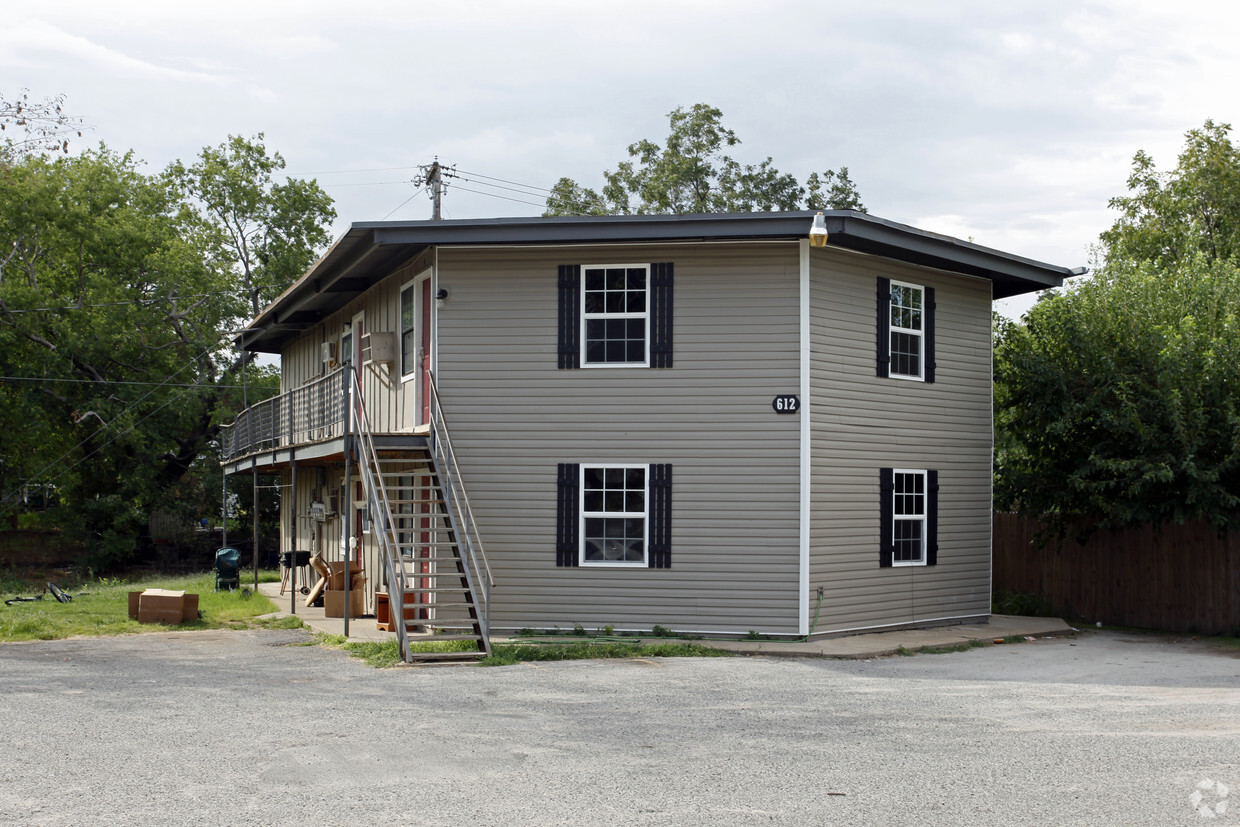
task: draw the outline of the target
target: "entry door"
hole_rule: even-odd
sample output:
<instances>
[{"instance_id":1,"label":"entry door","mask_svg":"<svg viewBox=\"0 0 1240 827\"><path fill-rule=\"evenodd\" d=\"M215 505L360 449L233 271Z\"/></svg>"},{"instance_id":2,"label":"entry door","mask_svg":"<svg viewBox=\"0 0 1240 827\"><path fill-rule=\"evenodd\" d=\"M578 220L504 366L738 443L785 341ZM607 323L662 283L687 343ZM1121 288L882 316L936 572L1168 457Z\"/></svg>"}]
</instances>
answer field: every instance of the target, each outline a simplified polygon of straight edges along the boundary
<instances>
[{"instance_id":1,"label":"entry door","mask_svg":"<svg viewBox=\"0 0 1240 827\"><path fill-rule=\"evenodd\" d=\"M420 397L418 425L430 423L432 352L432 339L431 332L432 308L431 279L429 274L421 277L417 292L419 299L419 323L418 374L417 381Z\"/></svg>"}]
</instances>

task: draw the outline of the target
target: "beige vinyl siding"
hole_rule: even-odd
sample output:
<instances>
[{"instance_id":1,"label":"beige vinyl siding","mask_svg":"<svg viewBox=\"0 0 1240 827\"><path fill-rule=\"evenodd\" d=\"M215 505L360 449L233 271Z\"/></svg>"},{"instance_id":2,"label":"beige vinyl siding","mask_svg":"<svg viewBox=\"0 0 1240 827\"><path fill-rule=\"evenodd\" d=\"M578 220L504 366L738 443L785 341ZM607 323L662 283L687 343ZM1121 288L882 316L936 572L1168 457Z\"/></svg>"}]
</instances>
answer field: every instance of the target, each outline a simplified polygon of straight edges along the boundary
<instances>
[{"instance_id":1,"label":"beige vinyl siding","mask_svg":"<svg viewBox=\"0 0 1240 827\"><path fill-rule=\"evenodd\" d=\"M450 296L440 313L438 379L449 425L497 583L493 595L492 621L497 629L573 627L649 630L655 623L685 631L796 634L798 615L799 422L771 411L773 395L798 392L798 261L795 243L439 250L438 279ZM557 266L561 264L644 263L674 262L674 368L557 368L558 318ZM557 463L672 463L672 565L671 569L556 567Z\"/></svg>"},{"instance_id":2,"label":"beige vinyl siding","mask_svg":"<svg viewBox=\"0 0 1240 827\"><path fill-rule=\"evenodd\" d=\"M990 603L991 408L990 282L829 249L811 253L811 493L810 590L825 589L816 633L987 615ZM875 376L877 278L881 276L936 289L936 380L934 384ZM939 470L938 565L880 568L879 468Z\"/></svg>"}]
</instances>

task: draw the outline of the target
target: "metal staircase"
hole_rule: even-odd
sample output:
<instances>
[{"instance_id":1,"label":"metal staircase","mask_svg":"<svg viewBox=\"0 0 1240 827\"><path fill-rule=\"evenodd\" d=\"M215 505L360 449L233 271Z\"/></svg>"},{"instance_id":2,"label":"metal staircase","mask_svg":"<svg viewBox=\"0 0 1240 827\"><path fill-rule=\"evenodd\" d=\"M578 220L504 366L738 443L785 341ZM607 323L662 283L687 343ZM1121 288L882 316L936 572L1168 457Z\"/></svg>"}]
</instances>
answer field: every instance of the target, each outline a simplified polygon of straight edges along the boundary
<instances>
[{"instance_id":1,"label":"metal staircase","mask_svg":"<svg viewBox=\"0 0 1240 827\"><path fill-rule=\"evenodd\" d=\"M358 463L384 565L392 624L397 633L403 659L407 662L476 659L490 655L489 624L489 599L493 581L443 416L433 378L429 384L431 391L431 413L425 447L396 451L377 451L363 406L354 401L359 451ZM468 651L411 651L411 642L473 641L476 648ZM354 400L362 399L355 375L350 392Z\"/></svg>"}]
</instances>

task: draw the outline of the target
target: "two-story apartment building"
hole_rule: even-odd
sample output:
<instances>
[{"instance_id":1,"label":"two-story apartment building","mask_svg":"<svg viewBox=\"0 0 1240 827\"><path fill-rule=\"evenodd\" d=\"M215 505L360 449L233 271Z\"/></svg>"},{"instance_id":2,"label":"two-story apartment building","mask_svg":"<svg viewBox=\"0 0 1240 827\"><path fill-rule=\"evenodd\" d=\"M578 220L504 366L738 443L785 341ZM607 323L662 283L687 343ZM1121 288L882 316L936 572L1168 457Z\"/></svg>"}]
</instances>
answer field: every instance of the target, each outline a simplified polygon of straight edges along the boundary
<instances>
[{"instance_id":1,"label":"two-story apartment building","mask_svg":"<svg viewBox=\"0 0 1240 827\"><path fill-rule=\"evenodd\" d=\"M991 300L1059 285L1072 271L851 211L827 212L825 246L809 242L813 213L587 217L357 223L301 279L258 316L239 339L249 349L281 356L282 396L244 413L224 439L227 473L281 471L290 494L283 499L284 544L340 559L347 547L368 573L367 608L390 577L383 555L409 562L410 582L422 590L407 600L429 627L450 587L478 599L486 581L482 614L496 634L527 628L650 630L655 625L709 636L752 632L789 637L977 620L990 615L991 454ZM370 447L346 468L347 432L367 431ZM344 375L356 372L361 400L343 401ZM478 569L456 562L463 545ZM470 556L484 545L488 567Z\"/></svg>"}]
</instances>

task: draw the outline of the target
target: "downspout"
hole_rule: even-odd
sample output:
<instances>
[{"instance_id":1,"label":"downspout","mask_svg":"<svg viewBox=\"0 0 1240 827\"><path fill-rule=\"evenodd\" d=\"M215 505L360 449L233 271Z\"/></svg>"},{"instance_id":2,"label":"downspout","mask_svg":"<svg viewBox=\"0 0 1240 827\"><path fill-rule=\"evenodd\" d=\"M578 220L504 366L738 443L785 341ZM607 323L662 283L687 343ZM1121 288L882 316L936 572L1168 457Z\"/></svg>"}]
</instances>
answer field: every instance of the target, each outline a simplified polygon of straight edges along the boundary
<instances>
[{"instance_id":1,"label":"downspout","mask_svg":"<svg viewBox=\"0 0 1240 827\"><path fill-rule=\"evenodd\" d=\"M799 345L800 408L798 414L800 418L799 451L800 462L799 541L799 566L798 605L799 635L803 637L810 633L809 608L811 497L811 396L810 373L811 354L810 323L810 239L799 240Z\"/></svg>"}]
</instances>

